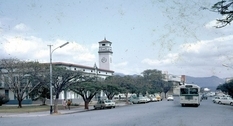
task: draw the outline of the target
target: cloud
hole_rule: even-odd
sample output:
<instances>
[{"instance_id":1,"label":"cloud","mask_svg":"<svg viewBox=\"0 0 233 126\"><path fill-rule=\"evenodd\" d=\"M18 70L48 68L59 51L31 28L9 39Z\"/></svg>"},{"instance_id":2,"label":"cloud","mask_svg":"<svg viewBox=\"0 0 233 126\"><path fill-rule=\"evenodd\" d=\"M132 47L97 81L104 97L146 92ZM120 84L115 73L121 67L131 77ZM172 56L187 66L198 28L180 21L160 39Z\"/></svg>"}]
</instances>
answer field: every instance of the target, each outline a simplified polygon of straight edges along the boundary
<instances>
[{"instance_id":1,"label":"cloud","mask_svg":"<svg viewBox=\"0 0 233 126\"><path fill-rule=\"evenodd\" d=\"M214 28L218 25L216 20L213 20L211 21L207 23L206 22L205 28L209 29Z\"/></svg>"},{"instance_id":2,"label":"cloud","mask_svg":"<svg viewBox=\"0 0 233 126\"><path fill-rule=\"evenodd\" d=\"M67 62L79 64L92 65L94 60L96 60L95 54L94 54L90 51L91 49L87 47L76 42L71 42L67 45L61 48L58 47L65 43L68 41L64 40L58 39L54 41L46 41L41 39L34 36L13 35L5 35L2 39L1 37L2 43L0 47L0 53L3 59L4 58L17 58L23 60L35 60L41 62L49 62L49 46L47 45L52 45L51 50L53 51L52 56L52 60L55 62Z\"/></svg>"},{"instance_id":3,"label":"cloud","mask_svg":"<svg viewBox=\"0 0 233 126\"><path fill-rule=\"evenodd\" d=\"M221 72L223 68L222 63L229 64L233 64L233 55L232 51L233 43L232 44L233 39L233 35L228 35L230 36L225 36L217 38L210 40L204 40L198 41L194 43L187 43L180 45L179 49L180 48L178 52L174 53L170 53L164 56L163 59L154 59L146 58L142 60L142 64L150 66L155 68L161 70L165 71L166 70L171 73L176 73L179 75L186 73L191 75L192 74L196 76L198 75L200 76L204 76L207 74L212 75L210 74L216 75L214 74L222 73Z\"/></svg>"},{"instance_id":4,"label":"cloud","mask_svg":"<svg viewBox=\"0 0 233 126\"><path fill-rule=\"evenodd\" d=\"M171 53L167 54L164 58L164 59L159 60L155 59L157 60L146 58L141 61L143 64L147 64L151 66L157 66L166 65L170 64L174 62L179 58L179 54L175 53L171 54L173 53Z\"/></svg>"},{"instance_id":5,"label":"cloud","mask_svg":"<svg viewBox=\"0 0 233 126\"><path fill-rule=\"evenodd\" d=\"M15 30L20 31L26 31L30 30L30 28L24 24L22 23L18 24L14 27Z\"/></svg>"}]
</instances>

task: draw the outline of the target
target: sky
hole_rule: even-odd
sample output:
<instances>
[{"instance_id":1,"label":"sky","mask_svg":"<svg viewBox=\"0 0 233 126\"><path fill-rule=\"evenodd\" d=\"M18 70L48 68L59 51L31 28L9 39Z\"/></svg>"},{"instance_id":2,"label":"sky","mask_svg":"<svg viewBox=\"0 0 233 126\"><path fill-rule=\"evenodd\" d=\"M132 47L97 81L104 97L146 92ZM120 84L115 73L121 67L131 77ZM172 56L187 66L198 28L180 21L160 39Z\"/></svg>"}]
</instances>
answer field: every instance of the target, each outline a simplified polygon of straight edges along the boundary
<instances>
[{"instance_id":1,"label":"sky","mask_svg":"<svg viewBox=\"0 0 233 126\"><path fill-rule=\"evenodd\" d=\"M70 63L88 66L92 66L99 63L98 58L98 43L105 38L112 43L112 49L113 53L112 57L113 63L110 69L118 73L122 73L127 75L140 74L145 70L150 69L156 69L174 75L184 75L196 77L202 77L217 76L221 78L233 77L233 25L218 29L213 26L217 25L215 20L223 17L220 14L206 10L200 8L205 7L210 8L217 0L153 0L61 0L0 0L0 59L9 58L16 58L21 60L30 61L49 62L49 45L53 45L52 50L69 41L69 44L61 48L55 50L52 55L53 62L61 62Z\"/></svg>"}]
</instances>

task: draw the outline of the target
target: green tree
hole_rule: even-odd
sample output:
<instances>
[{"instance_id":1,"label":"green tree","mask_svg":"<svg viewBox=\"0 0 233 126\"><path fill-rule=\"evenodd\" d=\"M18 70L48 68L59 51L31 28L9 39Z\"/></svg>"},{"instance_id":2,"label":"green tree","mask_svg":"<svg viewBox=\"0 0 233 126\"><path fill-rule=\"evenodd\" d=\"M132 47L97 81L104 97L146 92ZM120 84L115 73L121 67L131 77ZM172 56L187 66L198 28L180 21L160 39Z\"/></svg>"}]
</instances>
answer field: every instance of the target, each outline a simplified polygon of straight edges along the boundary
<instances>
[{"instance_id":1,"label":"green tree","mask_svg":"<svg viewBox=\"0 0 233 126\"><path fill-rule=\"evenodd\" d=\"M53 87L53 95L55 95L54 108L54 113L58 113L58 108L59 94L64 90L70 89L68 88L73 84L74 84L81 79L82 79L83 72L81 71L72 71L68 69L67 69L64 67L53 67L52 85ZM48 75L47 77L49 77Z\"/></svg>"},{"instance_id":2,"label":"green tree","mask_svg":"<svg viewBox=\"0 0 233 126\"><path fill-rule=\"evenodd\" d=\"M46 99L50 99L50 94L49 85L47 84L42 85L44 84L37 86L29 95L29 96L33 101L40 100L42 103L42 105L46 105L45 102L46 104Z\"/></svg>"},{"instance_id":3,"label":"green tree","mask_svg":"<svg viewBox=\"0 0 233 126\"><path fill-rule=\"evenodd\" d=\"M227 93L232 97L233 97L233 80L230 80L230 81L218 86L217 89L217 90L221 90L222 92Z\"/></svg>"},{"instance_id":4,"label":"green tree","mask_svg":"<svg viewBox=\"0 0 233 126\"><path fill-rule=\"evenodd\" d=\"M77 83L73 85L68 89L80 95L83 99L84 103L84 107L85 109L89 109L89 104L93 97L102 90L102 88L101 83L96 81L95 78L91 77L85 77L85 80L84 78L82 79L78 82L75 82Z\"/></svg>"},{"instance_id":5,"label":"green tree","mask_svg":"<svg viewBox=\"0 0 233 126\"><path fill-rule=\"evenodd\" d=\"M150 88L149 90L151 93L154 92L152 93L161 92L159 93L163 92L164 82L164 75L161 73L163 72L155 69L151 69L153 70L150 69L148 70L146 70L142 72L142 74L144 78L145 83L147 83L149 88Z\"/></svg>"}]
</instances>

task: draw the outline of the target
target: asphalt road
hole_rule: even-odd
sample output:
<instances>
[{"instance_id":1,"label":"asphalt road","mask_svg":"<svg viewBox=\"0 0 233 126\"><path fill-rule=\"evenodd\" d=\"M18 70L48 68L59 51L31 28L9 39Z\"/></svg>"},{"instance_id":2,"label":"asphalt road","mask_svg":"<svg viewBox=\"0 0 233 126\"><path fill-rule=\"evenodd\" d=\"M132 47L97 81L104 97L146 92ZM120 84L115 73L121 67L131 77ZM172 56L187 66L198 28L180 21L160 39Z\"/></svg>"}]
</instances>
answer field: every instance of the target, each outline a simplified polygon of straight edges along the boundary
<instances>
[{"instance_id":1,"label":"asphalt road","mask_svg":"<svg viewBox=\"0 0 233 126\"><path fill-rule=\"evenodd\" d=\"M68 114L64 115L56 115L33 117L18 117L0 118L0 126L233 126L233 106L215 104L208 100L202 100L200 107L181 107L177 102L171 101L167 101L155 102L143 104L137 104L120 107L114 109L96 110L84 112Z\"/></svg>"}]
</instances>

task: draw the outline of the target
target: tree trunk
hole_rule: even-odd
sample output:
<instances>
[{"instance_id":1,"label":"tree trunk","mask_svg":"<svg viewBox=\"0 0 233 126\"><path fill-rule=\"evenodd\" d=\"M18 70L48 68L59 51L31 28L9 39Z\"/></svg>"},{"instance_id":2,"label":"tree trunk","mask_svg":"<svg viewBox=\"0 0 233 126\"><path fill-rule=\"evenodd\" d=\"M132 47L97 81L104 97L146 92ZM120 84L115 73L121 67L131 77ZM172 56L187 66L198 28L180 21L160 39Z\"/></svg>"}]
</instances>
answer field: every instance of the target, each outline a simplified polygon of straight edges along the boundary
<instances>
[{"instance_id":1,"label":"tree trunk","mask_svg":"<svg viewBox=\"0 0 233 126\"><path fill-rule=\"evenodd\" d=\"M124 94L126 95L126 104L129 104L128 97L128 93Z\"/></svg>"},{"instance_id":2,"label":"tree trunk","mask_svg":"<svg viewBox=\"0 0 233 126\"><path fill-rule=\"evenodd\" d=\"M22 100L18 100L18 108L22 108Z\"/></svg>"},{"instance_id":3,"label":"tree trunk","mask_svg":"<svg viewBox=\"0 0 233 126\"><path fill-rule=\"evenodd\" d=\"M43 98L43 101L42 105L46 105L46 98Z\"/></svg>"},{"instance_id":4,"label":"tree trunk","mask_svg":"<svg viewBox=\"0 0 233 126\"><path fill-rule=\"evenodd\" d=\"M89 107L89 101L85 101L84 104L85 102L85 109L87 109L88 111Z\"/></svg>"},{"instance_id":5,"label":"tree trunk","mask_svg":"<svg viewBox=\"0 0 233 126\"><path fill-rule=\"evenodd\" d=\"M56 98L54 102L54 113L58 113L58 98Z\"/></svg>"}]
</instances>

